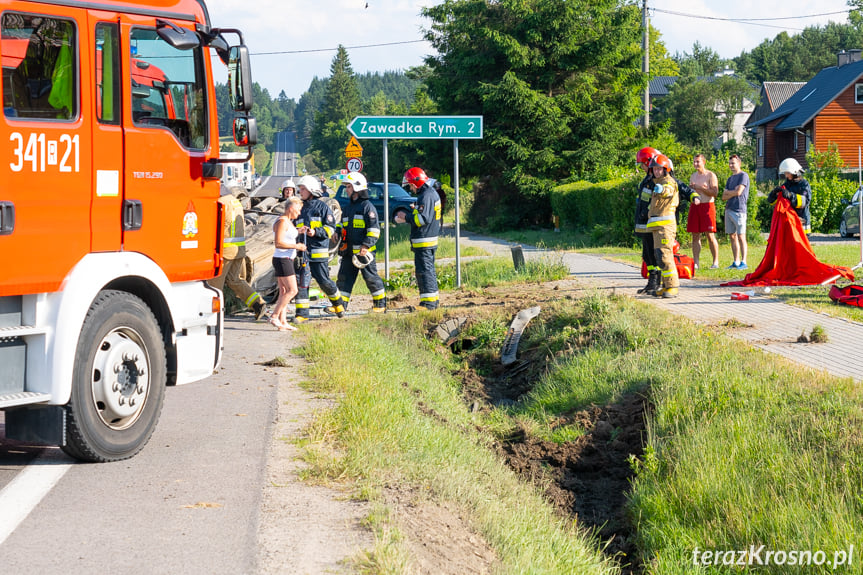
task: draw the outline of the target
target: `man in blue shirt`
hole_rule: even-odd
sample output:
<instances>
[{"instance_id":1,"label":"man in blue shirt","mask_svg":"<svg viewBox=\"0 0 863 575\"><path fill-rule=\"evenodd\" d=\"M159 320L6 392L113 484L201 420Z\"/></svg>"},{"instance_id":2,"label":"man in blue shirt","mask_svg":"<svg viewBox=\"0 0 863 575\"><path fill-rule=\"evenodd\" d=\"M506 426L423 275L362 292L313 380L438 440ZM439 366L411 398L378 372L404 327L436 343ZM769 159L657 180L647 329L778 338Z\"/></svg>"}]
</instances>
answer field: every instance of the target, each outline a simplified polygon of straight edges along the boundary
<instances>
[{"instance_id":1,"label":"man in blue shirt","mask_svg":"<svg viewBox=\"0 0 863 575\"><path fill-rule=\"evenodd\" d=\"M747 210L750 182L748 174L741 170L741 161L739 156L735 154L730 157L729 164L732 174L727 181L721 198L726 201L725 212L725 230L729 235L734 260L728 269L749 269L746 263L747 253L746 228Z\"/></svg>"}]
</instances>

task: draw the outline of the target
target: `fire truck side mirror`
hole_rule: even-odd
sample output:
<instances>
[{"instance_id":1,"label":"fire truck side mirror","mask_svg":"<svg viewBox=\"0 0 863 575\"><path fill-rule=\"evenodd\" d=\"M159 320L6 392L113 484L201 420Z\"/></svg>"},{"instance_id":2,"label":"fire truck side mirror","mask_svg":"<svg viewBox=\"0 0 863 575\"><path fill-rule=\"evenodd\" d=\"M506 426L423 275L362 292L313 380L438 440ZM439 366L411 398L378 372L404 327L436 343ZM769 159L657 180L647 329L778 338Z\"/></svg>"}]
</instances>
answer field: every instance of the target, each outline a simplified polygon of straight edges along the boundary
<instances>
[{"instance_id":1,"label":"fire truck side mirror","mask_svg":"<svg viewBox=\"0 0 863 575\"><path fill-rule=\"evenodd\" d=\"M188 30L177 26L169 21L157 19L157 33L160 38L176 49L181 50L188 50L196 48L200 45L200 39L194 31Z\"/></svg>"},{"instance_id":2,"label":"fire truck side mirror","mask_svg":"<svg viewBox=\"0 0 863 575\"><path fill-rule=\"evenodd\" d=\"M238 117L233 119L233 131L234 141L237 146L244 147L254 146L257 142L257 133L256 122L254 118Z\"/></svg>"},{"instance_id":3,"label":"fire truck side mirror","mask_svg":"<svg viewBox=\"0 0 863 575\"><path fill-rule=\"evenodd\" d=\"M247 112L251 110L253 105L252 92L252 85L249 53L248 48L244 45L231 47L229 56L228 71L228 81L230 101L232 109L237 112Z\"/></svg>"}]
</instances>

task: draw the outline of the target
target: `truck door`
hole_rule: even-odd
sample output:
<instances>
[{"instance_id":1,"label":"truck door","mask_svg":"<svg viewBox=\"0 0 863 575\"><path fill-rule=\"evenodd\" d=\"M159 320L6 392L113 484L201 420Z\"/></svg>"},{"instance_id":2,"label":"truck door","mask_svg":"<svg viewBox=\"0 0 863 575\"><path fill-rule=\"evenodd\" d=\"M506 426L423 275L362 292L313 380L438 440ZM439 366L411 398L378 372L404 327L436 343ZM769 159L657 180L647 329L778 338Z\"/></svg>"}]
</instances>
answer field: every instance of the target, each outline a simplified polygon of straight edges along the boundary
<instances>
[{"instance_id":1,"label":"truck door","mask_svg":"<svg viewBox=\"0 0 863 575\"><path fill-rule=\"evenodd\" d=\"M89 14L90 29L94 31L89 48L94 66L92 114L95 120L92 124L93 134L93 151L91 227L91 251L118 251L121 247L122 229L117 215L122 213L123 189L123 136L121 95L122 91L121 78L120 24L118 19L108 20L99 17L102 12Z\"/></svg>"},{"instance_id":2,"label":"truck door","mask_svg":"<svg viewBox=\"0 0 863 575\"><path fill-rule=\"evenodd\" d=\"M202 167L211 146L219 143L210 141L209 117L215 104L208 101L208 65L201 47L178 51L158 36L156 19L140 16L124 16L121 31L125 53L123 61L124 90L124 152L123 249L145 254L162 267L172 282L213 277L216 248L218 184L202 179ZM193 22L176 21L174 25L193 31Z\"/></svg>"},{"instance_id":3,"label":"truck door","mask_svg":"<svg viewBox=\"0 0 863 575\"><path fill-rule=\"evenodd\" d=\"M0 146L3 156L0 166L0 246L0 295L56 291L65 276L90 249L91 130L89 123L90 52L84 48L88 40L86 12L58 5L48 7L27 2L6 2L0 20L0 54L2 60L3 115L0 125Z\"/></svg>"}]
</instances>

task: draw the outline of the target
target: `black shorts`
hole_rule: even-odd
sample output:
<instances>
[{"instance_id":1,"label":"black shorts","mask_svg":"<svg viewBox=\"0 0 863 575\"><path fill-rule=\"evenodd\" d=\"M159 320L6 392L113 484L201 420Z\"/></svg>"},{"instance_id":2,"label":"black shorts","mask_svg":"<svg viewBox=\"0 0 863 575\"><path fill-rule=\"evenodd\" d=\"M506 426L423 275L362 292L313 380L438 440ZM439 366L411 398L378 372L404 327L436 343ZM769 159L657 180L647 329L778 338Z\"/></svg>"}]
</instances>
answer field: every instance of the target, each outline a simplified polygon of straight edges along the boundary
<instances>
[{"instance_id":1,"label":"black shorts","mask_svg":"<svg viewBox=\"0 0 863 575\"><path fill-rule=\"evenodd\" d=\"M272 262L276 277L288 277L296 275L295 274L293 258L273 257Z\"/></svg>"}]
</instances>

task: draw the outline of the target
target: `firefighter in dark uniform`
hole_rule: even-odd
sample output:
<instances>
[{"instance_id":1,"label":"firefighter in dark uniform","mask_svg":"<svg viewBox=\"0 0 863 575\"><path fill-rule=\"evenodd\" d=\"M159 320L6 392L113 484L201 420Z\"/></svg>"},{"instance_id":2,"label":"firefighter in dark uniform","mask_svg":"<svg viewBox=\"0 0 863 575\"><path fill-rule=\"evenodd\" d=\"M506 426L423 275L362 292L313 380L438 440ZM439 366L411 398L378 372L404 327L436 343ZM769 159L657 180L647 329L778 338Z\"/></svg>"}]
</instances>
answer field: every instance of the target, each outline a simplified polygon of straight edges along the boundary
<instances>
[{"instance_id":1,"label":"firefighter in dark uniform","mask_svg":"<svg viewBox=\"0 0 863 575\"><path fill-rule=\"evenodd\" d=\"M351 202L342 210L342 220L339 226L344 241L340 247L341 262L337 278L337 284L342 300L343 309L347 309L358 273L361 273L373 300L372 312L386 312L386 293L383 281L378 274L374 257L377 242L380 236L380 226L377 212L368 197L368 188L366 179L362 174L355 172L347 175L344 182L346 192Z\"/></svg>"},{"instance_id":2,"label":"firefighter in dark uniform","mask_svg":"<svg viewBox=\"0 0 863 575\"><path fill-rule=\"evenodd\" d=\"M412 167L404 175L402 185L411 193L417 195L410 221L411 227L410 240L415 259L416 276L420 294L420 305L429 309L436 309L439 305L439 295L435 267L435 254L438 244L438 238L441 228L441 200L428 177L421 168ZM400 214L397 223L406 221Z\"/></svg>"},{"instance_id":3,"label":"firefighter in dark uniform","mask_svg":"<svg viewBox=\"0 0 863 575\"><path fill-rule=\"evenodd\" d=\"M779 186L770 192L767 199L770 205L774 205L780 196L788 200L800 219L805 233L811 233L810 205L812 195L810 183L802 175L804 170L797 160L793 158L787 158L779 164L778 173L785 176L785 181Z\"/></svg>"},{"instance_id":4,"label":"firefighter in dark uniform","mask_svg":"<svg viewBox=\"0 0 863 575\"><path fill-rule=\"evenodd\" d=\"M309 320L309 292L312 277L331 301L330 311L339 317L343 317L344 309L337 285L330 277L329 260L329 250L330 238L336 231L336 223L334 214L328 205L320 199L322 195L319 180L311 176L302 176L296 185L304 204L299 217L294 223L306 246L306 251L298 254L299 258L304 258L303 264L296 269L298 293L295 299L296 313L294 323L302 323Z\"/></svg>"}]
</instances>

